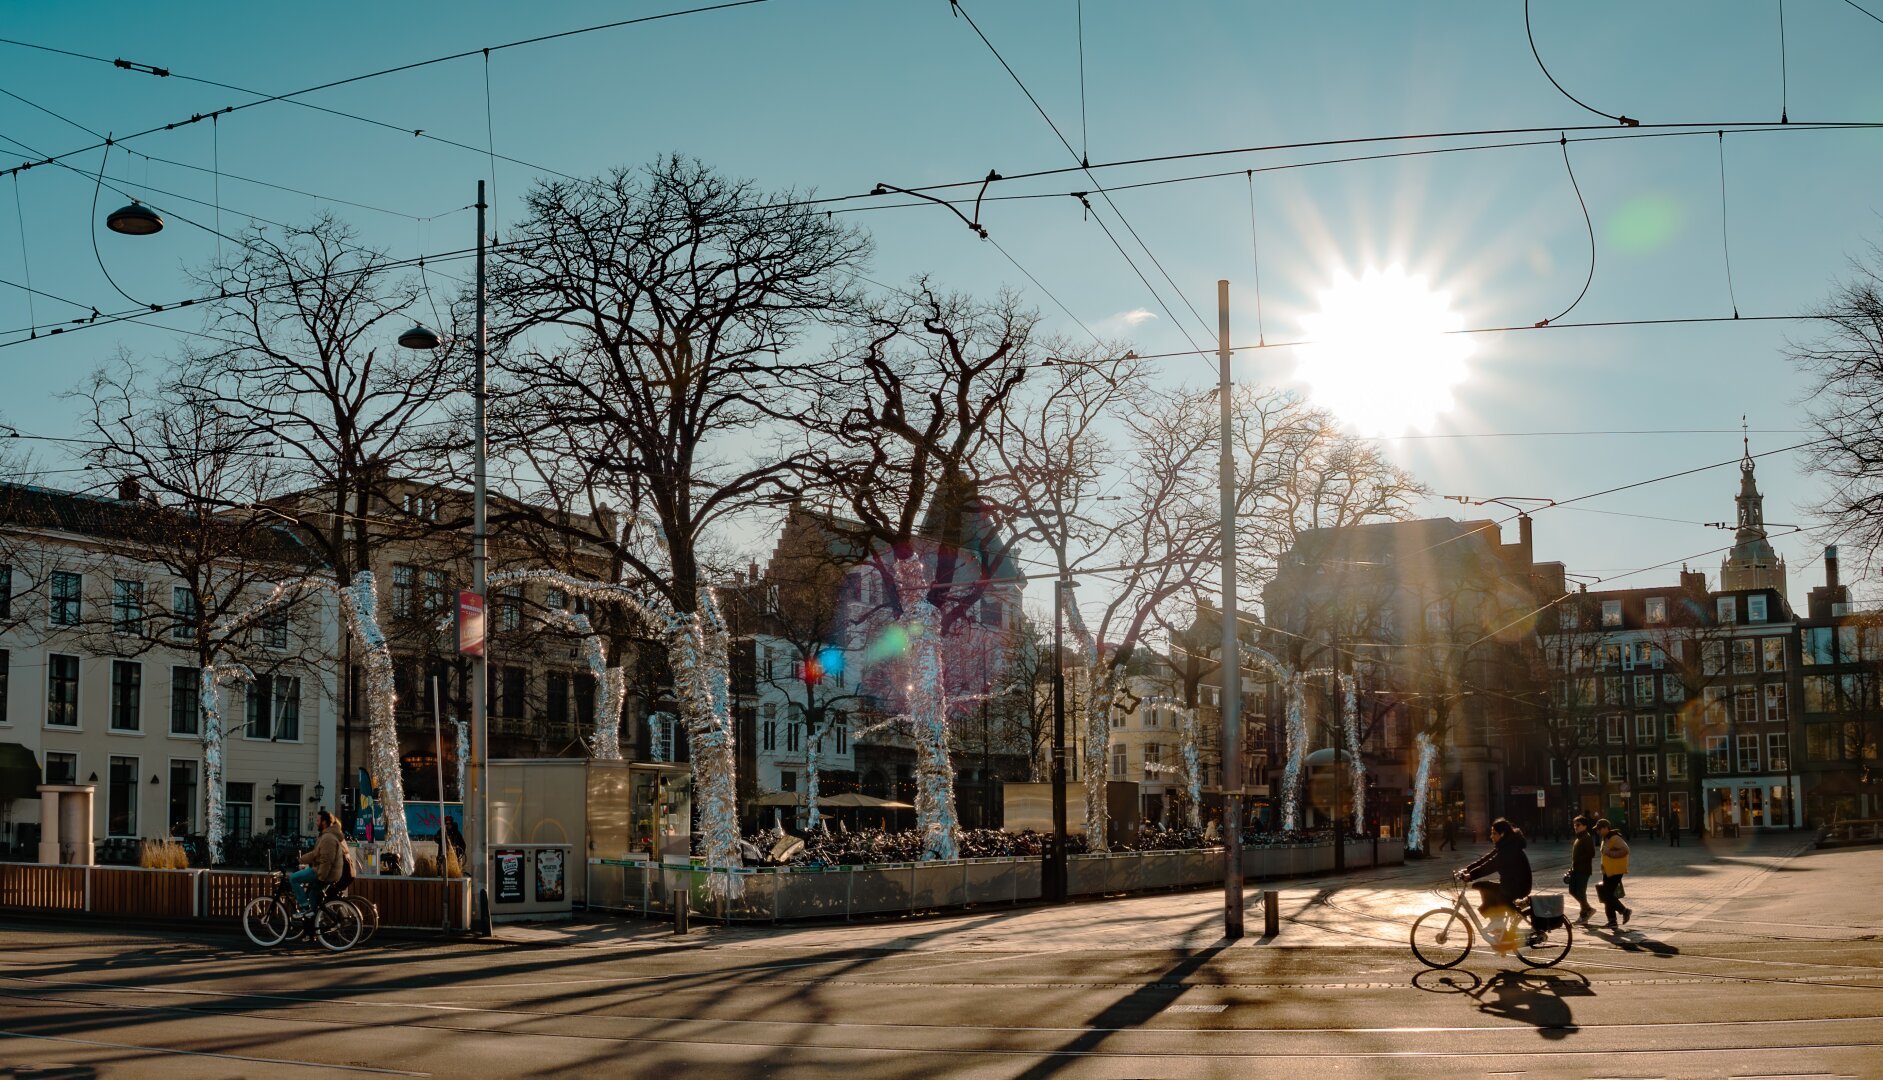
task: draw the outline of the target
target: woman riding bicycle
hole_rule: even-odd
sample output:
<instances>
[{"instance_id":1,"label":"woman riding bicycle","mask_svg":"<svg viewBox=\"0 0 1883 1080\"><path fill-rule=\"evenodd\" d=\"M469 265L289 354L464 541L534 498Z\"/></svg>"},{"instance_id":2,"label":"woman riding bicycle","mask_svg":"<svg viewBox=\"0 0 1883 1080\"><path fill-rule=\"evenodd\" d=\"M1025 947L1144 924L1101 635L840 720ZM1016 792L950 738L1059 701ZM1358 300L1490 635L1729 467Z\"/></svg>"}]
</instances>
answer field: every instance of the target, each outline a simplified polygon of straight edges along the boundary
<instances>
[{"instance_id":1,"label":"woman riding bicycle","mask_svg":"<svg viewBox=\"0 0 1883 1080\"><path fill-rule=\"evenodd\" d=\"M1521 831L1507 819L1499 818L1491 823L1492 850L1456 874L1462 880L1474 882L1479 894L1479 910L1487 919L1487 933L1499 954L1506 954L1515 946L1518 914L1514 906L1515 902L1529 895L1532 888L1532 871L1525 850L1527 842ZM1492 874L1497 876L1497 882L1476 880Z\"/></svg>"}]
</instances>

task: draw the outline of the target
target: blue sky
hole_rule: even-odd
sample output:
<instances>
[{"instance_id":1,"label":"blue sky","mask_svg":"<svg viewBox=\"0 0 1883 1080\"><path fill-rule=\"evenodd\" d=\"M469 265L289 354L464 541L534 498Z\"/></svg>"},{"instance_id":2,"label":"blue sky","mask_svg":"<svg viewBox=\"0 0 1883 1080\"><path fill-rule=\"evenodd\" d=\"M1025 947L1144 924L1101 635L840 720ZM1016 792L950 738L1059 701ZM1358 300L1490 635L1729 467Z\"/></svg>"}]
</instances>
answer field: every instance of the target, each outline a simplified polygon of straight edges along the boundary
<instances>
[{"instance_id":1,"label":"blue sky","mask_svg":"<svg viewBox=\"0 0 1883 1080\"><path fill-rule=\"evenodd\" d=\"M490 126L497 152L580 175L678 150L771 187L838 195L1066 166L1066 151L967 24L944 2L777 1L496 52L489 61ZM971 1L967 8L1070 139L1096 162L1252 145L1455 130L1603 124L1552 89L1530 56L1520 3L1084 3L1085 119L1081 127L1076 0ZM1393 454L1442 495L1569 497L1737 456L1742 413L1758 451L1804 441L1800 380L1780 352L1808 324L1746 323L1494 334L1479 338L1455 407L1426 438L1392 441ZM1527 325L1567 307L1588 275L1588 234L1556 144L1257 173L1254 180L1265 337L1291 339L1335 273L1401 264L1451 294L1466 326ZM1559 81L1593 107L1655 123L1777 122L1782 103L1792 121L1883 121L1883 26L1841 0L1787 3L1784 86L1774 2L1535 3L1536 43ZM276 93L401 63L684 5L680 4L463 4L396 5L4 4L4 36ZM1704 136L1573 143L1569 150L1598 241L1596 276L1570 321L1729 315L1722 251L1718 141ZM1726 135L1733 284L1744 315L1805 311L1883 228L1883 130ZM399 255L465 246L474 182L492 171L484 156L278 102L231 115L213 132L223 171L400 212L330 207ZM1231 279L1235 340L1256 338L1247 170L1380 150L1373 146L1239 155L1100 171L1107 184L1231 170L1236 176L1117 193L1115 200L1187 298L1213 324L1214 280ZM991 203L982 217L992 236L1093 330L1133 336L1141 353L1185 349L1189 343L1074 199ZM1539 555L1608 575L1722 547L1737 476L1728 467L1538 515ZM0 87L96 130L122 133L248 100L243 94L0 45ZM924 271L959 289L1022 288L1068 336L1083 333L1004 258L939 207L852 213L877 241L870 277L893 282ZM156 359L179 344L163 329L128 324L0 348L0 417L33 434L72 434L76 406L57 396L120 346ZM125 307L91 257L91 183L74 173L36 168L17 180L34 286L111 311ZM486 139L484 60L474 57L321 92L306 100L482 147ZM97 234L102 256L121 285L139 299L188 296L181 269L213 254L215 238L176 222L154 239ZM224 231L250 213L292 222L332 204L223 178ZM89 135L11 98L0 97L0 132L44 152L88 144ZM1760 465L1771 521L1798 522L1814 491L1788 454ZM213 202L210 176L115 152L110 175ZM204 123L131 142L132 149L208 167L213 130ZM0 180L0 279L23 280L12 179ZM1238 354L1238 378L1287 383L1295 371L1288 349ZM1781 538L1797 595L1819 578L1818 539ZM498 235L531 178L525 167L496 164ZM1715 428L1712 434L1482 437L1486 433ZM1090 182L1068 175L996 185L996 194L1074 191ZM1140 252L1138 262L1199 344L1209 339ZM0 330L29 324L24 294L0 285ZM85 483L54 443L40 446L50 483ZM1212 379L1211 359L1165 360L1171 380ZM206 221L215 210L153 193L150 201ZM1673 579L1672 567L1616 582L1635 586ZM40 322L71 311L40 297ZM182 311L151 322L195 327Z\"/></svg>"}]
</instances>

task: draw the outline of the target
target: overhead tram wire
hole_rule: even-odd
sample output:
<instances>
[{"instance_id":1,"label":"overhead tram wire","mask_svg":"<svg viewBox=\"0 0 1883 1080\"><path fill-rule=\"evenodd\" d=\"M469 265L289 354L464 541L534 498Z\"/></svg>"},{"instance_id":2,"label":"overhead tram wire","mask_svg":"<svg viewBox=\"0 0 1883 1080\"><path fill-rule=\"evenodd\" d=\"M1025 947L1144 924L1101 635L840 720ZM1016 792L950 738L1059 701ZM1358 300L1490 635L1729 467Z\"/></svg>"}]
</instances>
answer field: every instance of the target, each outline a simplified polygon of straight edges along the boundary
<instances>
[{"instance_id":1,"label":"overhead tram wire","mask_svg":"<svg viewBox=\"0 0 1883 1080\"><path fill-rule=\"evenodd\" d=\"M1074 159L1095 188L1099 186L1096 178L1091 174L1085 157L1072 145L1035 96L958 0L950 0L951 10L965 20L1048 125L1061 144ZM1206 339L1213 329L1197 310L1108 194L1100 191L1108 206L1164 279L1204 330ZM1195 349L1197 343L1153 288L1153 296L1189 344ZM1094 211L1094 215L1120 252L1132 265L1134 272L1149 286L1148 280Z\"/></svg>"},{"instance_id":2,"label":"overhead tram wire","mask_svg":"<svg viewBox=\"0 0 1883 1080\"><path fill-rule=\"evenodd\" d=\"M1542 59L1535 40L1530 11L1530 0L1524 0L1524 23L1529 46L1538 67L1560 94L1586 111L1611 119L1625 126L1638 126L1639 122L1625 115L1611 114L1587 104L1572 94L1555 79Z\"/></svg>"},{"instance_id":3,"label":"overhead tram wire","mask_svg":"<svg viewBox=\"0 0 1883 1080\"><path fill-rule=\"evenodd\" d=\"M1081 320L1052 291L1042 284L1036 276L1009 253L1006 249L990 236L986 238L996 249L1037 288L1053 302L1071 321L1092 338L1095 344L1103 347L1106 343Z\"/></svg>"},{"instance_id":4,"label":"overhead tram wire","mask_svg":"<svg viewBox=\"0 0 1883 1080\"><path fill-rule=\"evenodd\" d=\"M1580 303L1586 295L1592 283L1597 261L1597 247L1591 217L1573 170L1567 149L1568 141L1565 133L1561 138L1561 151L1566 170L1585 222L1589 247L1589 261L1588 272L1581 290L1569 306L1553 318L1543 320L1536 325L1540 327L1549 325L1570 314Z\"/></svg>"},{"instance_id":5,"label":"overhead tram wire","mask_svg":"<svg viewBox=\"0 0 1883 1080\"><path fill-rule=\"evenodd\" d=\"M1883 18L1856 3L1855 0L1843 0L1847 5L1858 11L1879 24L1883 24Z\"/></svg>"},{"instance_id":6,"label":"overhead tram wire","mask_svg":"<svg viewBox=\"0 0 1883 1080\"><path fill-rule=\"evenodd\" d=\"M1716 132L1717 142L1720 188L1722 250L1725 273L1731 307L1735 320L1739 317L1731 265L1727 205L1727 182L1723 143L1723 131Z\"/></svg>"}]
</instances>

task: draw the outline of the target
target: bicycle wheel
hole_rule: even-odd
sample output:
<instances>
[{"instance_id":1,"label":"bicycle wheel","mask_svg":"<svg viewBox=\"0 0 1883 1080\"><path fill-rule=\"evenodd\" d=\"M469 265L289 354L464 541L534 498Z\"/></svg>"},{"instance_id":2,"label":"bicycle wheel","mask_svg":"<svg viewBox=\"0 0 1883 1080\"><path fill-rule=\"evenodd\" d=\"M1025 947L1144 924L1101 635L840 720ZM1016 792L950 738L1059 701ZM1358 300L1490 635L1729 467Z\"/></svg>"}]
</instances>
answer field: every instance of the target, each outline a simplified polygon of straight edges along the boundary
<instances>
[{"instance_id":1,"label":"bicycle wheel","mask_svg":"<svg viewBox=\"0 0 1883 1080\"><path fill-rule=\"evenodd\" d=\"M1544 968L1554 966L1565 958L1571 949L1572 935L1569 923L1565 920L1560 926L1548 931L1531 931L1520 933L1516 953L1529 967Z\"/></svg>"},{"instance_id":2,"label":"bicycle wheel","mask_svg":"<svg viewBox=\"0 0 1883 1080\"><path fill-rule=\"evenodd\" d=\"M332 900L323 905L316 916L315 935L320 944L332 952L342 952L359 942L362 933L363 925L358 909L345 900Z\"/></svg>"},{"instance_id":3,"label":"bicycle wheel","mask_svg":"<svg viewBox=\"0 0 1883 1080\"><path fill-rule=\"evenodd\" d=\"M266 896L253 899L244 909L241 920L245 934L256 944L263 947L271 947L280 943L287 935L291 922L291 912L277 897Z\"/></svg>"},{"instance_id":4,"label":"bicycle wheel","mask_svg":"<svg viewBox=\"0 0 1883 1080\"><path fill-rule=\"evenodd\" d=\"M350 895L343 898L355 907L360 916L362 928L360 940L362 944L371 940L380 926L380 916L377 906L370 900L360 896Z\"/></svg>"},{"instance_id":5,"label":"bicycle wheel","mask_svg":"<svg viewBox=\"0 0 1883 1080\"><path fill-rule=\"evenodd\" d=\"M1473 946L1473 933L1469 922L1454 909L1434 909L1423 914L1415 921L1411 934L1411 947L1417 958L1429 967L1437 969L1450 968L1463 961Z\"/></svg>"}]
</instances>

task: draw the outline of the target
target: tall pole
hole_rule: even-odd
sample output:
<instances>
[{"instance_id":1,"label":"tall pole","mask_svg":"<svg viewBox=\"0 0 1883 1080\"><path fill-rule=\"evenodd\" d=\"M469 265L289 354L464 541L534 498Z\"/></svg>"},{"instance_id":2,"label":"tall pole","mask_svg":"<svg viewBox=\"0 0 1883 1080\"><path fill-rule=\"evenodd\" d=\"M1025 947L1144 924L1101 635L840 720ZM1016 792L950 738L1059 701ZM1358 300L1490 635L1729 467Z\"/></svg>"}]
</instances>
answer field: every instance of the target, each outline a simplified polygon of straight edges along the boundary
<instances>
[{"instance_id":1,"label":"tall pole","mask_svg":"<svg viewBox=\"0 0 1883 1080\"><path fill-rule=\"evenodd\" d=\"M440 678L433 676L435 758L439 813L439 831L436 863L441 885L441 934L450 930L450 892L447 873L448 859L446 854L447 838L445 824L445 802L444 771L442 749L442 687Z\"/></svg>"},{"instance_id":2,"label":"tall pole","mask_svg":"<svg viewBox=\"0 0 1883 1080\"><path fill-rule=\"evenodd\" d=\"M488 680L486 650L481 650L471 659L472 753L468 777L471 791L464 793L468 832L474 925L480 934L491 933L488 892L487 841ZM477 234L474 419L474 515L472 545L472 589L482 598L487 591L486 436L486 209L484 180L477 185Z\"/></svg>"},{"instance_id":3,"label":"tall pole","mask_svg":"<svg viewBox=\"0 0 1883 1080\"><path fill-rule=\"evenodd\" d=\"M1243 772L1241 750L1240 697L1240 651L1235 529L1235 463L1232 438L1232 388L1227 279L1218 281L1220 445L1219 478L1221 505L1222 585L1223 631L1221 730L1225 804L1224 842L1225 938L1239 940L1244 934L1243 877L1241 850Z\"/></svg>"},{"instance_id":4,"label":"tall pole","mask_svg":"<svg viewBox=\"0 0 1883 1080\"><path fill-rule=\"evenodd\" d=\"M1050 859L1044 892L1049 901L1062 902L1066 899L1067 877L1066 853L1067 819L1067 787L1063 653L1063 609L1066 578L1060 577L1054 582L1054 659L1052 685L1053 699L1053 739L1051 773L1053 812L1053 834L1050 845Z\"/></svg>"}]
</instances>

